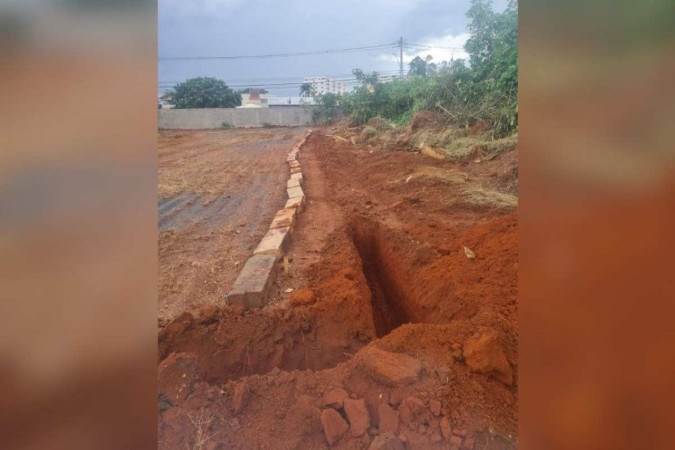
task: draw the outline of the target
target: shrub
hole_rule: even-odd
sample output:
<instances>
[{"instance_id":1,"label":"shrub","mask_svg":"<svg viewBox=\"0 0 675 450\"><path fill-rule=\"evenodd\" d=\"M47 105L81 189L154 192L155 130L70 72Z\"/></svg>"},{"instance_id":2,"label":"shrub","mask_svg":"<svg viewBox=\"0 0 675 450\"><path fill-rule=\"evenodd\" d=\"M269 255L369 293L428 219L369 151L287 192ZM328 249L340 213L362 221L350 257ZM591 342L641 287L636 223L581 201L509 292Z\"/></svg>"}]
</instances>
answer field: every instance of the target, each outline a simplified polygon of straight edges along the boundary
<instances>
[{"instance_id":1,"label":"shrub","mask_svg":"<svg viewBox=\"0 0 675 450\"><path fill-rule=\"evenodd\" d=\"M362 131L359 138L359 142L366 143L378 135L378 131L374 128L370 126L366 126Z\"/></svg>"}]
</instances>

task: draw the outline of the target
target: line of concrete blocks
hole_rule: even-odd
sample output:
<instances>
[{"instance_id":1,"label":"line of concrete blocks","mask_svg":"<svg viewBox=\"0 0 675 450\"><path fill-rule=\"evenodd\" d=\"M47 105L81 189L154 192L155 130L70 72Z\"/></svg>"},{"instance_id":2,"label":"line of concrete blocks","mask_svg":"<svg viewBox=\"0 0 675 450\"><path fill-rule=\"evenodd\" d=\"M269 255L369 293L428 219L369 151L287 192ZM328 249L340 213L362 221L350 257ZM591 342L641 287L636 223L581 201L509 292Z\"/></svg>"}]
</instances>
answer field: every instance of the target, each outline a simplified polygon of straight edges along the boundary
<instances>
[{"instance_id":1,"label":"line of concrete blocks","mask_svg":"<svg viewBox=\"0 0 675 450\"><path fill-rule=\"evenodd\" d=\"M293 230L297 216L302 210L305 200L303 188L303 177L300 164L297 158L302 147L311 133L310 129L305 136L289 153L286 160L289 165L290 175L286 188L288 199L283 209L277 212L268 230L242 269L226 299L229 304L241 306L245 309L258 308L264 306L267 302L270 291L276 279L278 268L278 263L287 248L291 234Z\"/></svg>"}]
</instances>

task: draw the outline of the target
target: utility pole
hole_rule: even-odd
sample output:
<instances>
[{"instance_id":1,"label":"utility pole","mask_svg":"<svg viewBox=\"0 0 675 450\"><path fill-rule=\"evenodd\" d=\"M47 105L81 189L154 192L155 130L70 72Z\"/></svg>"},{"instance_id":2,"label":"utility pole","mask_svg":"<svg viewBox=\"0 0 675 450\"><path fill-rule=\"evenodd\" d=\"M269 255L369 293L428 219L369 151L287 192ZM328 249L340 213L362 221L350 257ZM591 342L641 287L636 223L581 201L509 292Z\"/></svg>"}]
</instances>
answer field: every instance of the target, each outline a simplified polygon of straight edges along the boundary
<instances>
[{"instance_id":1,"label":"utility pole","mask_svg":"<svg viewBox=\"0 0 675 450\"><path fill-rule=\"evenodd\" d=\"M400 73L400 78L403 79L403 37L401 36L399 41L400 59L399 57Z\"/></svg>"}]
</instances>

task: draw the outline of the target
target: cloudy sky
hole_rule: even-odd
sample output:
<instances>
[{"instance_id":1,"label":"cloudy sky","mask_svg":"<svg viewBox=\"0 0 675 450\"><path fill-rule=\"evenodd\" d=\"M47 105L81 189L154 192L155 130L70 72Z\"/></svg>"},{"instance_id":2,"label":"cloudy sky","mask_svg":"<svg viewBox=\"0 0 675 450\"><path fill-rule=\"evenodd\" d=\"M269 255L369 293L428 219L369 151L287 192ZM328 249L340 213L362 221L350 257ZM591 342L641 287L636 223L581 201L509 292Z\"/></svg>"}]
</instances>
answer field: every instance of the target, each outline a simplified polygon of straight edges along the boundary
<instances>
[{"instance_id":1,"label":"cloudy sky","mask_svg":"<svg viewBox=\"0 0 675 450\"><path fill-rule=\"evenodd\" d=\"M353 83L352 69L359 68L369 72L375 70L385 74L394 74L398 69L398 49L393 46L400 36L410 43L436 47L428 50L406 48L404 54L405 66L416 55L432 55L436 62L465 56L462 47L467 37L465 13L469 7L469 0L338 0L328 1L306 0L159 0L159 90L194 76L214 76L237 88L252 85L261 86L278 95L297 95L302 79L307 76L327 75ZM223 56L254 55L319 51L378 45L391 43L391 47L363 51L304 56L257 59L233 59L186 61L162 61L166 57ZM495 9L500 11L504 9L507 0L495 0Z\"/></svg>"}]
</instances>

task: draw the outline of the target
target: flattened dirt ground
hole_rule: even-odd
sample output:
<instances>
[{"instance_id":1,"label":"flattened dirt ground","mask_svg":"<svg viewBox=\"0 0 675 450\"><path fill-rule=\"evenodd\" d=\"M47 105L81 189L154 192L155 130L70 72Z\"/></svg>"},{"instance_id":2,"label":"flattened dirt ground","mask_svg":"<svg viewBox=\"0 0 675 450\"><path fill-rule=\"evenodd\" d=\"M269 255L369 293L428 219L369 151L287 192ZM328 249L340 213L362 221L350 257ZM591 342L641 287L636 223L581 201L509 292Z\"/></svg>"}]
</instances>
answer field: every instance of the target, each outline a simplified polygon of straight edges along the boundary
<instances>
[{"instance_id":1,"label":"flattened dirt ground","mask_svg":"<svg viewBox=\"0 0 675 450\"><path fill-rule=\"evenodd\" d=\"M287 172L285 161L289 148L302 138L307 129L297 128L290 129L280 128L265 130L247 130L179 131L163 130L159 131L159 193L159 319L164 322L176 316L192 304L219 304L230 289L240 270L267 229L276 211L285 204Z\"/></svg>"},{"instance_id":2,"label":"flattened dirt ground","mask_svg":"<svg viewBox=\"0 0 675 450\"><path fill-rule=\"evenodd\" d=\"M278 278L277 294L266 308L246 312L217 302L185 312L159 331L160 448L329 449L327 428L321 419L332 408L351 424L349 431L337 438L330 448L365 449L387 428L393 428L406 449L451 448L517 449L518 324L517 315L517 222L514 208L496 207L483 200L495 197L501 179L517 167L516 151L479 164L440 162L412 152L395 152L337 141L321 130L315 130L300 153L307 203L295 227L288 252L291 267ZM372 374L375 366L399 378L404 375L397 364L386 367L373 348L412 358L423 369L407 382L388 384ZM356 417L325 399L343 388L352 399L363 399L367 410ZM281 163L280 189L285 185L287 167ZM354 431L365 422L367 432ZM474 201L478 189L482 202ZM467 257L466 246L476 257Z\"/></svg>"}]
</instances>

